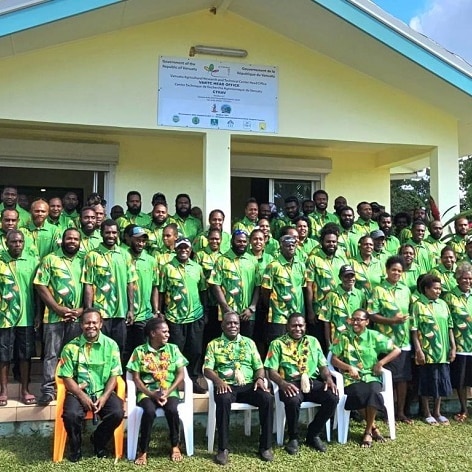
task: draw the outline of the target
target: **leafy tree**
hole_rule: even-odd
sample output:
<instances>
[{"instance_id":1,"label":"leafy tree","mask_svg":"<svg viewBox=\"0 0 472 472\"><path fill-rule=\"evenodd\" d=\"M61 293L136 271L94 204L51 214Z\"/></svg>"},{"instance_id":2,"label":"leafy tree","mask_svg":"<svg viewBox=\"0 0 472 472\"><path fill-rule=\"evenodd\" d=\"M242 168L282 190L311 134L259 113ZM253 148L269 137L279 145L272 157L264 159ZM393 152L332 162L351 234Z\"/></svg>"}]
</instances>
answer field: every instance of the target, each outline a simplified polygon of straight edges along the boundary
<instances>
[{"instance_id":1,"label":"leafy tree","mask_svg":"<svg viewBox=\"0 0 472 472\"><path fill-rule=\"evenodd\" d=\"M422 206L428 208L428 201L430 194L430 178L429 169L427 169L426 174L420 178L397 180L391 181L391 212L393 215L399 212L409 212L418 207Z\"/></svg>"},{"instance_id":2,"label":"leafy tree","mask_svg":"<svg viewBox=\"0 0 472 472\"><path fill-rule=\"evenodd\" d=\"M460 187L461 199L460 201L461 211L469 210L472 209L472 161L471 156L465 156L459 160L459 175Z\"/></svg>"}]
</instances>

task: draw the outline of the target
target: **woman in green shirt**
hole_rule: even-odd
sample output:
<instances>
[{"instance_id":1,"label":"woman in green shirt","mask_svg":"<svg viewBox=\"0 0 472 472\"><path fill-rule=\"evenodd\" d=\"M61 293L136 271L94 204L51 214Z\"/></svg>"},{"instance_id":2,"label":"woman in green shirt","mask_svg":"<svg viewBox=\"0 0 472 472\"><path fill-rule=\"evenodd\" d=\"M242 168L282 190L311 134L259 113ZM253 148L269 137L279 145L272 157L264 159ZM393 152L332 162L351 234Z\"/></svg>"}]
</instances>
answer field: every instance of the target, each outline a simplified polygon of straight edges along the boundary
<instances>
[{"instance_id":1,"label":"woman in green shirt","mask_svg":"<svg viewBox=\"0 0 472 472\"><path fill-rule=\"evenodd\" d=\"M432 274L440 278L442 287L442 299L449 292L455 288L457 284L455 276L456 264L456 258L454 250L450 246L445 246L441 251L441 262L429 272Z\"/></svg>"}]
</instances>

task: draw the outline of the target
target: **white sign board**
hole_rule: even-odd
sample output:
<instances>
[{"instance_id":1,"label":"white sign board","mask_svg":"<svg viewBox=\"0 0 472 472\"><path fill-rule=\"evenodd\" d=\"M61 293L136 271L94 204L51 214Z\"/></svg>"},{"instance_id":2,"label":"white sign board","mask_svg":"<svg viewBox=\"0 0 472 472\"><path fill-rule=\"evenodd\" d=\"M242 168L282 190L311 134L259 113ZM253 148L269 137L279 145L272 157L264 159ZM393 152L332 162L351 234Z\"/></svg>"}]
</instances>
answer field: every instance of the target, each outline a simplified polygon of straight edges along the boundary
<instances>
[{"instance_id":1,"label":"white sign board","mask_svg":"<svg viewBox=\"0 0 472 472\"><path fill-rule=\"evenodd\" d=\"M219 129L271 133L276 133L278 129L278 67L245 64L166 57L161 57L159 63L158 114L158 125L164 126Z\"/></svg>"}]
</instances>

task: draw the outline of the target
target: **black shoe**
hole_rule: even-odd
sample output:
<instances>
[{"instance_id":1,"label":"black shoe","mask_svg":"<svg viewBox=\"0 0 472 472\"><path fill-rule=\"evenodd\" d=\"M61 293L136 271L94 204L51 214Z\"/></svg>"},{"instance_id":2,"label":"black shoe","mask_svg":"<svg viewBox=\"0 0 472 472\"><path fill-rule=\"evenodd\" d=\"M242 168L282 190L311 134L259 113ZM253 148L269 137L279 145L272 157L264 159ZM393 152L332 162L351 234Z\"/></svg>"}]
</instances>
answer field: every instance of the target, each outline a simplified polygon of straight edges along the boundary
<instances>
[{"instance_id":1,"label":"black shoe","mask_svg":"<svg viewBox=\"0 0 472 472\"><path fill-rule=\"evenodd\" d=\"M314 436L314 437L306 441L306 445L320 452L326 452L327 448L326 446L321 440L319 436Z\"/></svg>"},{"instance_id":2,"label":"black shoe","mask_svg":"<svg viewBox=\"0 0 472 472\"><path fill-rule=\"evenodd\" d=\"M40 397L39 397L37 401L37 405L42 406L48 406L51 402L55 400L55 398L54 394L50 393L42 393Z\"/></svg>"},{"instance_id":3,"label":"black shoe","mask_svg":"<svg viewBox=\"0 0 472 472\"><path fill-rule=\"evenodd\" d=\"M229 453L228 449L223 449L225 450L219 450L214 459L215 459L215 462L220 465L225 465L228 463L229 457Z\"/></svg>"},{"instance_id":4,"label":"black shoe","mask_svg":"<svg viewBox=\"0 0 472 472\"><path fill-rule=\"evenodd\" d=\"M93 446L95 455L99 458L105 458L108 456L108 452L107 449L103 448L98 448L95 443L94 437L94 433L92 433L90 437L90 441Z\"/></svg>"},{"instance_id":5,"label":"black shoe","mask_svg":"<svg viewBox=\"0 0 472 472\"><path fill-rule=\"evenodd\" d=\"M268 462L272 462L274 459L274 455L272 449L268 449L266 450L260 450L260 457L263 461Z\"/></svg>"},{"instance_id":6,"label":"black shoe","mask_svg":"<svg viewBox=\"0 0 472 472\"><path fill-rule=\"evenodd\" d=\"M294 439L291 439L285 446L285 450L288 454L292 455L296 455L299 451L299 445L298 440Z\"/></svg>"},{"instance_id":7,"label":"black shoe","mask_svg":"<svg viewBox=\"0 0 472 472\"><path fill-rule=\"evenodd\" d=\"M196 382L193 382L193 393L198 394L203 394L207 393L207 389L206 389L201 386Z\"/></svg>"},{"instance_id":8,"label":"black shoe","mask_svg":"<svg viewBox=\"0 0 472 472\"><path fill-rule=\"evenodd\" d=\"M80 461L82 457L82 454L80 448L78 451L70 452L67 458L68 458L69 461L74 463Z\"/></svg>"}]
</instances>

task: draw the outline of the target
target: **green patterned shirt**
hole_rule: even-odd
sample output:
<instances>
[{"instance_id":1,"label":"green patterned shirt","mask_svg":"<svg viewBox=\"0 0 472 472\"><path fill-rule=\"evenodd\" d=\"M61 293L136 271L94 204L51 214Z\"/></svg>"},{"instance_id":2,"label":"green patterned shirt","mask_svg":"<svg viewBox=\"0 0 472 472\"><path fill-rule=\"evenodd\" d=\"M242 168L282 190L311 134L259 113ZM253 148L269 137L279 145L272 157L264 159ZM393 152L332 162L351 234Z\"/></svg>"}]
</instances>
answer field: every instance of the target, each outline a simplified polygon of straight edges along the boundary
<instances>
[{"instance_id":1,"label":"green patterned shirt","mask_svg":"<svg viewBox=\"0 0 472 472\"><path fill-rule=\"evenodd\" d=\"M411 238L405 243L414 247L415 251L415 260L419 267L420 267L421 273L425 273L429 272L432 268L434 264L434 258L429 250L430 246L423 241L419 243L414 242Z\"/></svg>"},{"instance_id":2,"label":"green patterned shirt","mask_svg":"<svg viewBox=\"0 0 472 472\"><path fill-rule=\"evenodd\" d=\"M81 238L79 250L79 255L83 258L85 257L86 253L98 247L102 243L103 239L101 235L99 230L95 230L92 234L86 235L80 228L79 231Z\"/></svg>"},{"instance_id":3,"label":"green patterned shirt","mask_svg":"<svg viewBox=\"0 0 472 472\"><path fill-rule=\"evenodd\" d=\"M168 343L156 350L148 342L135 348L127 365L126 369L131 372L138 372L142 381L148 390L152 392L162 389L168 389L174 383L178 369L188 365L188 361L182 354L176 345ZM137 403L148 396L138 390L137 395ZM169 396L179 398L179 389L174 389Z\"/></svg>"},{"instance_id":4,"label":"green patterned shirt","mask_svg":"<svg viewBox=\"0 0 472 472\"><path fill-rule=\"evenodd\" d=\"M358 234L359 238L363 236L363 235L367 235L371 233L372 231L380 229L379 228L377 223L373 220L366 221L360 218L358 218L353 225L351 230L354 232Z\"/></svg>"},{"instance_id":5,"label":"green patterned shirt","mask_svg":"<svg viewBox=\"0 0 472 472\"><path fill-rule=\"evenodd\" d=\"M126 211L126 213L122 216L117 219L116 222L118 225L120 234L122 234L125 228L130 224L134 224L143 228L149 226L152 220L151 215L141 212L136 215Z\"/></svg>"},{"instance_id":6,"label":"green patterned shirt","mask_svg":"<svg viewBox=\"0 0 472 472\"><path fill-rule=\"evenodd\" d=\"M260 279L257 262L254 256L248 253L237 256L232 249L217 259L208 282L210 284L220 286L224 294L226 302L231 309L238 313L240 313L249 307L253 297L254 291L260 284ZM252 321L255 317L254 313L250 318ZM220 306L220 316L223 314Z\"/></svg>"},{"instance_id":7,"label":"green patterned shirt","mask_svg":"<svg viewBox=\"0 0 472 472\"><path fill-rule=\"evenodd\" d=\"M265 368L277 371L281 378L289 382L300 381L302 373L306 373L308 377L313 379L318 377L320 372L320 368L328 365L318 340L312 336L304 335L301 339L297 341L291 338L288 333L271 342L264 365Z\"/></svg>"},{"instance_id":8,"label":"green patterned shirt","mask_svg":"<svg viewBox=\"0 0 472 472\"><path fill-rule=\"evenodd\" d=\"M472 354L472 298L470 293L464 293L456 286L454 289L445 295L444 299L448 306L451 314L457 354Z\"/></svg>"},{"instance_id":9,"label":"green patterned shirt","mask_svg":"<svg viewBox=\"0 0 472 472\"><path fill-rule=\"evenodd\" d=\"M454 251L456 255L456 259L459 260L465 255L465 238L456 234L447 242L447 245L451 247Z\"/></svg>"},{"instance_id":10,"label":"green patterned shirt","mask_svg":"<svg viewBox=\"0 0 472 472\"><path fill-rule=\"evenodd\" d=\"M439 240L434 239L430 234L428 237L424 239L425 242L429 250L430 254L432 258L432 262L433 266L435 266L441 263L441 252L444 247L445 247L445 243Z\"/></svg>"},{"instance_id":11,"label":"green patterned shirt","mask_svg":"<svg viewBox=\"0 0 472 472\"><path fill-rule=\"evenodd\" d=\"M161 225L157 225L152 221L145 229L147 233L149 238L146 246L149 252L153 255L165 252L166 248L164 244L162 236L164 228L168 225L175 222L168 216L165 221Z\"/></svg>"},{"instance_id":12,"label":"green patterned shirt","mask_svg":"<svg viewBox=\"0 0 472 472\"><path fill-rule=\"evenodd\" d=\"M335 355L343 362L359 370L360 379L352 379L347 372L343 372L344 384L346 386L362 381L367 383L372 382L381 382L381 376L374 375L372 368L377 364L379 354L391 352L395 347L393 340L377 331L366 329L358 336L351 328L334 340L330 348L331 352Z\"/></svg>"},{"instance_id":13,"label":"green patterned shirt","mask_svg":"<svg viewBox=\"0 0 472 472\"><path fill-rule=\"evenodd\" d=\"M86 338L82 335L75 338L63 347L60 358L58 368L58 376L61 378L71 378L76 381L78 385L86 385L85 391L89 396L94 393L99 397L103 392L108 381L111 377L115 377L121 375L122 371L119 348L116 342L102 333L100 333L98 338L94 343L87 342Z\"/></svg>"},{"instance_id":14,"label":"green patterned shirt","mask_svg":"<svg viewBox=\"0 0 472 472\"><path fill-rule=\"evenodd\" d=\"M442 299L430 300L422 294L411 306L412 324L412 329L417 331L420 344L425 356L425 363L448 363L448 356L450 348L449 333L449 329L453 328L452 318L447 305Z\"/></svg>"},{"instance_id":15,"label":"green patterned shirt","mask_svg":"<svg viewBox=\"0 0 472 472\"><path fill-rule=\"evenodd\" d=\"M247 232L248 236L252 233L251 232L256 228L257 222L252 221L248 218L246 216L240 220L235 222L232 229L233 233L236 230L242 230L246 232ZM271 229L272 227L272 222L271 224Z\"/></svg>"},{"instance_id":16,"label":"green patterned shirt","mask_svg":"<svg viewBox=\"0 0 472 472\"><path fill-rule=\"evenodd\" d=\"M311 226L312 236L318 236L321 229L328 223L334 223L339 225L339 221L338 217L334 214L327 212L323 214L319 212L315 208L315 211L309 215L309 218Z\"/></svg>"},{"instance_id":17,"label":"green patterned shirt","mask_svg":"<svg viewBox=\"0 0 472 472\"><path fill-rule=\"evenodd\" d=\"M4 252L0 260L0 328L33 326L34 318L34 300L33 279L40 260L36 257L24 252L18 259L13 259L8 252Z\"/></svg>"},{"instance_id":18,"label":"green patterned shirt","mask_svg":"<svg viewBox=\"0 0 472 472\"><path fill-rule=\"evenodd\" d=\"M208 344L205 355L203 368L215 371L219 378L223 380L230 385L234 385L235 381L234 374L236 369L239 368L244 376L246 383L250 383L254 381L254 375L257 370L263 368L263 364L256 346L253 340L238 334L234 340L229 340L223 333L221 336L213 340Z\"/></svg>"},{"instance_id":19,"label":"green patterned shirt","mask_svg":"<svg viewBox=\"0 0 472 472\"><path fill-rule=\"evenodd\" d=\"M17 211L19 215L18 224L18 229L19 229L25 226L31 219L31 214L27 211L23 209L20 205L16 204L14 209L13 207L13 209ZM4 204L0 202L0 214L4 209Z\"/></svg>"},{"instance_id":20,"label":"green patterned shirt","mask_svg":"<svg viewBox=\"0 0 472 472\"><path fill-rule=\"evenodd\" d=\"M409 269L405 269L402 275L401 279L405 285L409 288L412 293L417 290L417 278L422 274L420 267L413 261Z\"/></svg>"},{"instance_id":21,"label":"green patterned shirt","mask_svg":"<svg viewBox=\"0 0 472 472\"><path fill-rule=\"evenodd\" d=\"M190 259L184 264L180 263L175 256L170 262L161 268L159 292L164 293L166 307L165 318L173 323L182 324L191 323L203 317L204 311L199 294L207 289L202 267L198 264Z\"/></svg>"},{"instance_id":22,"label":"green patterned shirt","mask_svg":"<svg viewBox=\"0 0 472 472\"><path fill-rule=\"evenodd\" d=\"M328 293L321 308L319 315L319 320L329 322L331 326L331 338L334 339L349 328L348 321L351 317L352 313L359 308L366 308L367 303L367 299L364 291L354 287L350 292L346 292L340 284L337 287Z\"/></svg>"},{"instance_id":23,"label":"green patterned shirt","mask_svg":"<svg viewBox=\"0 0 472 472\"><path fill-rule=\"evenodd\" d=\"M30 221L24 228L25 232L31 237L34 242L35 247L38 249L39 257L42 258L57 249L60 243L62 236L59 229L45 220L43 227L37 227Z\"/></svg>"},{"instance_id":24,"label":"green patterned shirt","mask_svg":"<svg viewBox=\"0 0 472 472\"><path fill-rule=\"evenodd\" d=\"M137 322L145 321L153 317L151 300L153 288L159 286L159 269L156 259L144 251L140 255L136 255L131 252L131 250L128 250L131 257L131 260L135 267L137 278L135 285L134 298L134 321Z\"/></svg>"},{"instance_id":25,"label":"green patterned shirt","mask_svg":"<svg viewBox=\"0 0 472 472\"><path fill-rule=\"evenodd\" d=\"M271 225L271 232L276 240L280 240L280 233L282 228L286 226L292 227L296 227L295 226L291 219L286 216L282 216L284 217L279 217L272 220Z\"/></svg>"},{"instance_id":26,"label":"green patterned shirt","mask_svg":"<svg viewBox=\"0 0 472 472\"><path fill-rule=\"evenodd\" d=\"M191 215L184 219L179 216L178 214L174 214L172 217L173 222L177 223L178 230L181 235L193 241L197 235L201 233L203 229L201 221Z\"/></svg>"},{"instance_id":27,"label":"green patterned shirt","mask_svg":"<svg viewBox=\"0 0 472 472\"><path fill-rule=\"evenodd\" d=\"M280 251L280 247L279 243L276 239L271 236L269 236L269 237L265 244L264 251L265 253L269 254L275 258L279 255Z\"/></svg>"},{"instance_id":28,"label":"green patterned shirt","mask_svg":"<svg viewBox=\"0 0 472 472\"><path fill-rule=\"evenodd\" d=\"M49 254L43 258L39 266L33 284L47 287L56 303L61 306L67 307L71 309L77 309L82 306L83 296L83 286L81 282L81 276L84 263L83 259L78 253L71 258L64 254L62 248L58 248L54 253ZM63 318L60 317L46 306L45 309L43 323L55 323L62 322Z\"/></svg>"},{"instance_id":29,"label":"green patterned shirt","mask_svg":"<svg viewBox=\"0 0 472 472\"><path fill-rule=\"evenodd\" d=\"M341 231L338 238L338 248L344 251L347 258L353 258L357 256L358 250L358 241L361 236L357 233L351 230L347 231L341 228Z\"/></svg>"},{"instance_id":30,"label":"green patterned shirt","mask_svg":"<svg viewBox=\"0 0 472 472\"><path fill-rule=\"evenodd\" d=\"M392 235L386 237L385 242L385 248L390 255L397 255L400 247L400 242L396 236Z\"/></svg>"},{"instance_id":31,"label":"green patterned shirt","mask_svg":"<svg viewBox=\"0 0 472 472\"><path fill-rule=\"evenodd\" d=\"M429 273L436 276L441 280L441 289L442 287L441 299L445 297L446 293L451 291L457 286L457 282L455 278L456 263L450 271L441 263L433 268Z\"/></svg>"},{"instance_id":32,"label":"green patterned shirt","mask_svg":"<svg viewBox=\"0 0 472 472\"><path fill-rule=\"evenodd\" d=\"M380 260L373 255L369 263L364 262L359 253L355 258L349 261L356 273L356 287L365 290L367 296L370 297L372 293L373 288L380 284L383 274L384 276L385 269Z\"/></svg>"},{"instance_id":33,"label":"green patterned shirt","mask_svg":"<svg viewBox=\"0 0 472 472\"><path fill-rule=\"evenodd\" d=\"M125 318L128 310L128 304L127 285L137 280L137 276L134 264L132 264L130 254L117 246L110 250L102 244L86 254L81 282L93 286L94 295L93 300L93 305L99 309L103 318Z\"/></svg>"},{"instance_id":34,"label":"green patterned shirt","mask_svg":"<svg viewBox=\"0 0 472 472\"><path fill-rule=\"evenodd\" d=\"M322 302L329 291L334 289L340 284L339 271L342 266L348 263L343 252L338 250L333 257L328 257L320 247L315 249L308 258L306 262L306 283L313 283L313 308L316 314L321 310Z\"/></svg>"},{"instance_id":35,"label":"green patterned shirt","mask_svg":"<svg viewBox=\"0 0 472 472\"><path fill-rule=\"evenodd\" d=\"M220 251L212 252L208 245L206 248L198 252L194 256L194 260L202 266L203 272L206 280L208 281L217 259L222 255ZM208 290L208 304L213 307L217 306L217 302L212 290Z\"/></svg>"},{"instance_id":36,"label":"green patterned shirt","mask_svg":"<svg viewBox=\"0 0 472 472\"><path fill-rule=\"evenodd\" d=\"M197 236L194 240L192 244L192 249L195 253L204 249L208 246L208 235L209 231L207 230ZM220 253L225 253L231 249L231 235L228 233L223 231L221 235Z\"/></svg>"},{"instance_id":37,"label":"green patterned shirt","mask_svg":"<svg viewBox=\"0 0 472 472\"><path fill-rule=\"evenodd\" d=\"M394 285L384 279L380 285L374 288L368 306L369 313L378 314L386 318L392 318L398 313L409 316L404 323L396 324L392 325L380 323L376 323L376 328L382 333L393 340L396 346L406 350L410 349L410 328L409 309L411 293L408 287L400 281Z\"/></svg>"},{"instance_id":38,"label":"green patterned shirt","mask_svg":"<svg viewBox=\"0 0 472 472\"><path fill-rule=\"evenodd\" d=\"M277 259L271 262L267 267L263 276L262 284L262 288L271 290L270 296L268 318L268 323L286 324L289 315L295 312L304 314L305 310L304 303L303 289L306 285L305 278L306 271L305 264L295 255L291 263L281 254Z\"/></svg>"}]
</instances>

